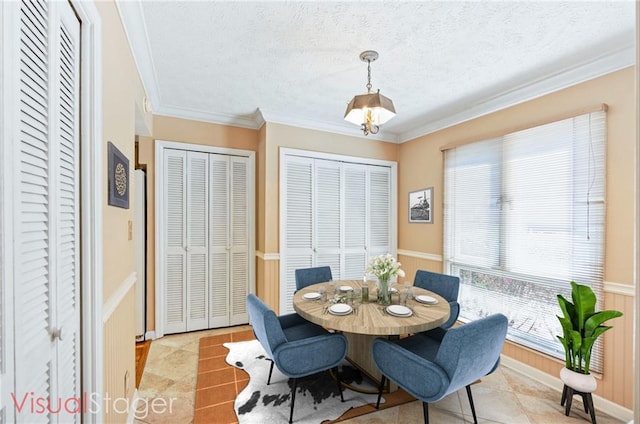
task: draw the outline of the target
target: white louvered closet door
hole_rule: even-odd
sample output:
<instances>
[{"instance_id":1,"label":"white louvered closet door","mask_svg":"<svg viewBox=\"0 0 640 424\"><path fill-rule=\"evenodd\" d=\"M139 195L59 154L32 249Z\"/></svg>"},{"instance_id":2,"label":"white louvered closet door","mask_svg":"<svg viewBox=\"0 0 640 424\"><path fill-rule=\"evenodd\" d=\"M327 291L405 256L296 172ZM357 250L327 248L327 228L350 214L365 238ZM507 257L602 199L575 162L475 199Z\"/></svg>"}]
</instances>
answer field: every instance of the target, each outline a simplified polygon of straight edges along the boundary
<instances>
[{"instance_id":1,"label":"white louvered closet door","mask_svg":"<svg viewBox=\"0 0 640 424\"><path fill-rule=\"evenodd\" d=\"M313 212L313 243L314 261L313 266L330 266L334 277L338 279L342 278L341 254L342 240L342 194L341 182L342 178L342 162L316 159L314 163L313 193L315 198Z\"/></svg>"},{"instance_id":2,"label":"white louvered closet door","mask_svg":"<svg viewBox=\"0 0 640 424\"><path fill-rule=\"evenodd\" d=\"M392 191L391 184L391 176L390 169L386 167L372 166L368 168L367 185L368 211L369 223L368 221L367 259L373 256L384 254L391 252L391 195Z\"/></svg>"},{"instance_id":3,"label":"white louvered closet door","mask_svg":"<svg viewBox=\"0 0 640 424\"><path fill-rule=\"evenodd\" d=\"M284 220L286 227L284 246L281 258L280 306L279 310L281 314L293 312L293 295L296 288L294 271L299 268L307 268L312 266L314 257L313 246L313 179L314 159L292 156L288 156L284 164L284 172L286 180L286 199L284 215Z\"/></svg>"},{"instance_id":4,"label":"white louvered closet door","mask_svg":"<svg viewBox=\"0 0 640 424\"><path fill-rule=\"evenodd\" d=\"M209 321L208 310L208 280L208 240L209 218L208 208L209 166L208 153L187 152L187 170L186 227L187 231L186 252L187 263L186 282L186 331L192 331L208 328Z\"/></svg>"},{"instance_id":5,"label":"white louvered closet door","mask_svg":"<svg viewBox=\"0 0 640 424\"><path fill-rule=\"evenodd\" d=\"M209 159L210 179L209 185L210 189L209 207L210 213L209 250L209 285L210 289L209 310L209 327L219 327L229 325L230 297L229 278L230 274L229 267L230 262L229 217L229 159L228 155L211 154Z\"/></svg>"},{"instance_id":6,"label":"white louvered closet door","mask_svg":"<svg viewBox=\"0 0 640 424\"><path fill-rule=\"evenodd\" d=\"M230 275L229 284L231 293L230 312L230 325L235 325L247 323L249 319L246 307L246 299L250 289L249 262L252 258L249 249L249 233L250 226L248 208L250 203L249 180L248 158L231 156L229 160L230 164L230 197L229 218L230 240L229 251L231 256L230 261Z\"/></svg>"},{"instance_id":7,"label":"white louvered closet door","mask_svg":"<svg viewBox=\"0 0 640 424\"><path fill-rule=\"evenodd\" d=\"M164 268L165 334L187 331L186 314L186 292L187 264L186 245L187 241L186 228L186 192L187 152L179 150L167 150L164 157L165 185L165 196L164 200L165 220L164 224L165 238L164 255L162 259Z\"/></svg>"},{"instance_id":8,"label":"white louvered closet door","mask_svg":"<svg viewBox=\"0 0 640 424\"><path fill-rule=\"evenodd\" d=\"M20 3L19 84L15 87L18 97L16 139L15 232L14 296L15 334L15 394L18 399L32 391L34 397L58 399L80 396L80 331L79 180L79 39L80 25L70 5L65 2L36 2ZM78 422L80 414L33 414L26 406L22 412L16 412L16 421L41 422Z\"/></svg>"},{"instance_id":9,"label":"white louvered closet door","mask_svg":"<svg viewBox=\"0 0 640 424\"><path fill-rule=\"evenodd\" d=\"M367 209L368 205L367 192L367 166L363 165L344 163L344 264L342 278L347 279L361 279L364 274L367 262Z\"/></svg>"}]
</instances>

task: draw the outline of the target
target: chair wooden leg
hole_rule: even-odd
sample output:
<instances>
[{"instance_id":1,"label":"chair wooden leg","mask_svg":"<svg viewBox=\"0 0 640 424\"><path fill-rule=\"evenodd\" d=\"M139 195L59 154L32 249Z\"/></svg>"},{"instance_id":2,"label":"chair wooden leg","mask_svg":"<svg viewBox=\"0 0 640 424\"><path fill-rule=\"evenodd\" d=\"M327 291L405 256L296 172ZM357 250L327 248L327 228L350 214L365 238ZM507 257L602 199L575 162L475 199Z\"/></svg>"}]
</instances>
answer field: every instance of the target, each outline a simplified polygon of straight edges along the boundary
<instances>
[{"instance_id":1,"label":"chair wooden leg","mask_svg":"<svg viewBox=\"0 0 640 424\"><path fill-rule=\"evenodd\" d=\"M379 409L379 406L381 398L385 383L386 383L386 376L382 375L382 378L380 383L377 401L376 405L376 409Z\"/></svg>"},{"instance_id":2,"label":"chair wooden leg","mask_svg":"<svg viewBox=\"0 0 640 424\"><path fill-rule=\"evenodd\" d=\"M340 377L339 372L339 368L335 366L334 371L336 376L336 380L338 388L340 394L341 402L344 402L343 392Z\"/></svg>"},{"instance_id":3,"label":"chair wooden leg","mask_svg":"<svg viewBox=\"0 0 640 424\"><path fill-rule=\"evenodd\" d=\"M270 385L271 375L272 377L272 372L274 367L274 363L272 359L268 378L267 385Z\"/></svg>"},{"instance_id":4,"label":"chair wooden leg","mask_svg":"<svg viewBox=\"0 0 640 424\"><path fill-rule=\"evenodd\" d=\"M294 405L295 401L295 397L297 385L297 379L293 378L291 394L291 400L290 413L289 424L290 424L294 421L292 419L293 417Z\"/></svg>"},{"instance_id":5,"label":"chair wooden leg","mask_svg":"<svg viewBox=\"0 0 640 424\"><path fill-rule=\"evenodd\" d=\"M423 410L424 420L424 424L429 424L429 417L428 408L428 404L427 402L423 402Z\"/></svg>"},{"instance_id":6,"label":"chair wooden leg","mask_svg":"<svg viewBox=\"0 0 640 424\"><path fill-rule=\"evenodd\" d=\"M474 424L477 424L477 420L476 413L475 409L470 385L467 385L466 388L467 393L470 404L471 409L473 418L474 420Z\"/></svg>"}]
</instances>

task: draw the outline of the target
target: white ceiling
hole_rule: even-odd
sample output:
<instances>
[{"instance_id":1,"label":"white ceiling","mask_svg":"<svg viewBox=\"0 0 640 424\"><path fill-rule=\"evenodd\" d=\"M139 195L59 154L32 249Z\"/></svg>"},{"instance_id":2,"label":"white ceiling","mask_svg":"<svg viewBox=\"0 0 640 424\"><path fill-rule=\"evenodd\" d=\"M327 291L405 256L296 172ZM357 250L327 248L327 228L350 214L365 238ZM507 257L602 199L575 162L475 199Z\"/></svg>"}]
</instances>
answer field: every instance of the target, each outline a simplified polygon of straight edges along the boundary
<instances>
[{"instance_id":1,"label":"white ceiling","mask_svg":"<svg viewBox=\"0 0 640 424\"><path fill-rule=\"evenodd\" d=\"M372 85L394 101L397 116L386 124L376 138L392 141L402 141L632 65L635 60L635 5L633 1L519 1L497 2L427 1L423 2L393 1L362 2L358 1L216 1L200 2L168 1L121 1L117 3L154 113L253 128L269 121L361 136L359 128L342 120L345 108L352 96L366 92L366 64L359 60L359 52L368 49L378 50L381 58L372 64Z\"/></svg>"}]
</instances>

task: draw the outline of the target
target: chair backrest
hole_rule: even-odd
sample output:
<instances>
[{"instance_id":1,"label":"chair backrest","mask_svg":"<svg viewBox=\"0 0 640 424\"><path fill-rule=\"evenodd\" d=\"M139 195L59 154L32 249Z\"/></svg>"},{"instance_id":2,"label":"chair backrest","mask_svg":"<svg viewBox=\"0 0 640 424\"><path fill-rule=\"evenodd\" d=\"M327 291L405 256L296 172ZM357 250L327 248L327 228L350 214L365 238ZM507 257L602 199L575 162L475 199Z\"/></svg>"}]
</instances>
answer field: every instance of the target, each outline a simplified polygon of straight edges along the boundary
<instances>
[{"instance_id":1,"label":"chair backrest","mask_svg":"<svg viewBox=\"0 0 640 424\"><path fill-rule=\"evenodd\" d=\"M496 314L447 330L434 361L448 373L450 383L447 393L453 392L494 371L499 363L500 355L506 336L508 324L507 318L501 314Z\"/></svg>"},{"instance_id":2,"label":"chair backrest","mask_svg":"<svg viewBox=\"0 0 640 424\"><path fill-rule=\"evenodd\" d=\"M323 282L332 281L332 275L330 266L320 266L322 267L317 267L300 269L296 269L295 272L296 290L299 290L310 285Z\"/></svg>"},{"instance_id":3,"label":"chair backrest","mask_svg":"<svg viewBox=\"0 0 640 424\"><path fill-rule=\"evenodd\" d=\"M273 351L282 343L286 342L287 340L281 325L274 311L269 308L262 300L253 294L247 295L247 306L250 322L253 328L254 333L256 337L270 357L273 358Z\"/></svg>"},{"instance_id":4,"label":"chair backrest","mask_svg":"<svg viewBox=\"0 0 640 424\"><path fill-rule=\"evenodd\" d=\"M414 286L422 288L433 292L441 296L450 302L457 301L458 297L460 282L459 277L422 270L417 270L414 280Z\"/></svg>"}]
</instances>

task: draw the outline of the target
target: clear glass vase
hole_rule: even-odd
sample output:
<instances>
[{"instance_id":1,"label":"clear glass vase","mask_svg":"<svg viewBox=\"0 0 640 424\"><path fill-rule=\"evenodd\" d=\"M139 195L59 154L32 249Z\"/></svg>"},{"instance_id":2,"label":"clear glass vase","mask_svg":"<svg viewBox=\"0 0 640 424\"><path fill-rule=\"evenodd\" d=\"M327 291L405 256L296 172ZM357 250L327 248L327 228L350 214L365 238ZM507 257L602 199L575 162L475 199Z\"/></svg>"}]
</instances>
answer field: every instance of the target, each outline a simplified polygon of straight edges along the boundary
<instances>
[{"instance_id":1,"label":"clear glass vase","mask_svg":"<svg viewBox=\"0 0 640 424\"><path fill-rule=\"evenodd\" d=\"M391 294L389 290L389 279L386 279L379 277L377 286L377 300L378 304L386 306L391 304Z\"/></svg>"}]
</instances>

